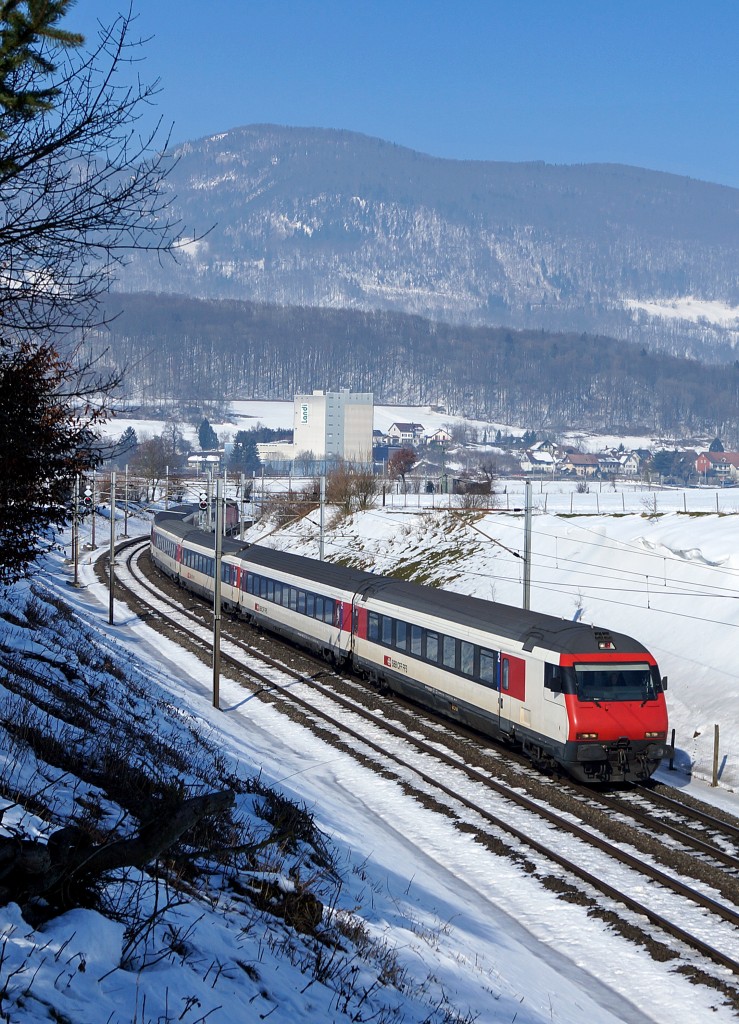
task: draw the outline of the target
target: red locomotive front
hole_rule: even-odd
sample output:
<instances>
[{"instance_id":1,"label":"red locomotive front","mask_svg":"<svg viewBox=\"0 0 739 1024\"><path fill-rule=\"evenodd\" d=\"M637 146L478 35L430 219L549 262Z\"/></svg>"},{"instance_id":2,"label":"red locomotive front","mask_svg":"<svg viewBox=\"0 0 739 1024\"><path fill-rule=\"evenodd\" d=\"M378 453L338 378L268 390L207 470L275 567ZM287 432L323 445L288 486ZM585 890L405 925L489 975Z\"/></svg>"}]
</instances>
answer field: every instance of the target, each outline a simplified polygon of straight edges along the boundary
<instances>
[{"instance_id":1,"label":"red locomotive front","mask_svg":"<svg viewBox=\"0 0 739 1024\"><path fill-rule=\"evenodd\" d=\"M633 780L650 776L666 752L668 722L663 681L653 657L645 653L641 655L598 655L568 656L562 658L562 688L568 715L567 761L576 763L585 778Z\"/></svg>"}]
</instances>

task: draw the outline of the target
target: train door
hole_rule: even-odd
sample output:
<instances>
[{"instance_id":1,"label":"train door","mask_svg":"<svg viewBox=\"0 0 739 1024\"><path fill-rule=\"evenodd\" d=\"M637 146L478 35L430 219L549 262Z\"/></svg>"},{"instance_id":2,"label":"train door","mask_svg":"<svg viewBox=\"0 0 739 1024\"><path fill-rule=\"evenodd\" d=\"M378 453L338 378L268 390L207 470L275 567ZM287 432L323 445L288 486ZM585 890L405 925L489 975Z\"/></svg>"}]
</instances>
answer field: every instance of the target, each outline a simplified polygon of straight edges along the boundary
<instances>
[{"instance_id":1,"label":"train door","mask_svg":"<svg viewBox=\"0 0 739 1024\"><path fill-rule=\"evenodd\" d=\"M521 659L502 653L500 657L499 682L499 728L504 732L512 732L519 719L520 706L525 699L525 662Z\"/></svg>"},{"instance_id":2,"label":"train door","mask_svg":"<svg viewBox=\"0 0 739 1024\"><path fill-rule=\"evenodd\" d=\"M540 731L549 735L559 743L566 743L568 736L568 723L567 710L563 690L563 678L560 666L547 663L544 666L544 683L543 687L544 705L543 710L544 720Z\"/></svg>"}]
</instances>

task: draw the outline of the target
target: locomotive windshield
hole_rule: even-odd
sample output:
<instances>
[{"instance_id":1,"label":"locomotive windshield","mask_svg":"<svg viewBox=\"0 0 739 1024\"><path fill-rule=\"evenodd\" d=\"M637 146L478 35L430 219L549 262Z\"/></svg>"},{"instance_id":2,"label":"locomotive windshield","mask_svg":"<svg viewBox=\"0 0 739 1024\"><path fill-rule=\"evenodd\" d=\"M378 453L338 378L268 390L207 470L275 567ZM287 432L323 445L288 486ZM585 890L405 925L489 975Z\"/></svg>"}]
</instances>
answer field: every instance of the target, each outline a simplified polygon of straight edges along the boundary
<instances>
[{"instance_id":1,"label":"locomotive windshield","mask_svg":"<svg viewBox=\"0 0 739 1024\"><path fill-rule=\"evenodd\" d=\"M658 670L646 663L624 663L584 664L575 664L576 692L579 699L585 701L641 701L654 700L662 688L660 681Z\"/></svg>"}]
</instances>

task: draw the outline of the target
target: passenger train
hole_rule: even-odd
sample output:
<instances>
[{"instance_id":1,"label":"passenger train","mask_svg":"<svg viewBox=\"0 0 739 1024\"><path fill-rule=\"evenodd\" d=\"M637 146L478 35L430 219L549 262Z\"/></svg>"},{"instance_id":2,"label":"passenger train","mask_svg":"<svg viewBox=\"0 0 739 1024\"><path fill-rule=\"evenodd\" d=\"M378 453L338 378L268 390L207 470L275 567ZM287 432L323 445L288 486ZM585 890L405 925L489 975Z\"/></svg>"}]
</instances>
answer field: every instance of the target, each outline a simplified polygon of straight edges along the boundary
<instances>
[{"instance_id":1,"label":"passenger train","mask_svg":"<svg viewBox=\"0 0 739 1024\"><path fill-rule=\"evenodd\" d=\"M649 779L667 753L666 679L661 678L655 659L643 645L628 636L581 623L319 561L226 537L223 541L221 595L223 608L321 655L337 665L345 664L379 687L392 690L448 718L517 746L540 768L562 770L581 782L632 782ZM197 528L197 508L185 506L156 515L151 534L151 556L155 564L182 586L213 600L215 565L215 535Z\"/></svg>"}]
</instances>

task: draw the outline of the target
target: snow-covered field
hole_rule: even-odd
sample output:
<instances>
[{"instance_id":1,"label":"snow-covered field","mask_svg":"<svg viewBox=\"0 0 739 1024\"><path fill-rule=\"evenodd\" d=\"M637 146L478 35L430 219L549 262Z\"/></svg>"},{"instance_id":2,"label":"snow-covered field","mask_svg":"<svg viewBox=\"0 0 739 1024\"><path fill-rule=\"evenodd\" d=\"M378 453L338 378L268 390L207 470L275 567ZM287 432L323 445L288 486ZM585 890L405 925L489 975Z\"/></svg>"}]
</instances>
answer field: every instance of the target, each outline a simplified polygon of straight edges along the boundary
<instances>
[{"instance_id":1,"label":"snow-covered field","mask_svg":"<svg viewBox=\"0 0 739 1024\"><path fill-rule=\"evenodd\" d=\"M374 428L385 432L395 422L413 422L422 424L427 434L450 424L464 425L471 430L477 430L481 440L484 433L490 441L499 428L504 435L521 436L525 430L496 422L469 420L425 407L374 405ZM220 423L214 421L211 425L220 438L259 425L270 428L293 430L293 402L245 400L230 402L228 420ZM608 435L596 436L571 431L563 440L588 452L600 450L606 447L617 447L622 441L627 449L646 448L655 443L655 439L644 435L633 436L626 438ZM138 438L160 434L165 424L165 420L116 417L104 425L105 436L116 439L130 426L136 431ZM192 443L197 443L197 427L190 424L183 424L183 434Z\"/></svg>"},{"instance_id":2,"label":"snow-covered field","mask_svg":"<svg viewBox=\"0 0 739 1024\"><path fill-rule=\"evenodd\" d=\"M636 300L625 300L625 306L634 311L643 311L651 316L688 321L696 323L714 324L724 327L739 327L739 308L720 301L703 300L692 296L683 296L674 300L656 300L652 301Z\"/></svg>"},{"instance_id":3,"label":"snow-covered field","mask_svg":"<svg viewBox=\"0 0 739 1024\"><path fill-rule=\"evenodd\" d=\"M118 601L113 628L107 626L108 592L95 581L90 555L81 567L84 590L65 588L70 569L59 561L51 569L52 579L90 623L147 673L153 691L188 709L217 740L225 756L309 807L337 850L345 881L340 906L358 911L372 935L394 947L403 968L428 998L396 993L397 1021L478 1021L493 1024L609 1024L613 1022L691 1024L735 1019L716 992L692 984L669 963L657 963L581 909L561 900L507 860L495 860L451 824L410 800L396 783L379 777L222 680L220 713L210 706L210 669L153 633ZM638 636L655 654L669 680L667 698L678 749L677 771L662 770L662 778L737 811L739 779L739 676L735 655L739 622L739 518L730 491L666 492L597 490L581 495L558 483L533 486L532 608L568 617L574 616ZM223 1022L263 1019L275 1022L348 1020L328 987L308 983L295 963L273 955L262 934L243 934L216 909L182 908L192 952L186 965L167 961L137 974L119 970L122 931L92 912L75 910L37 934L10 907L0 910L0 934L7 939L1 973L28 955L35 987L60 1020L117 1024L173 1020ZM499 510L483 514L461 513L444 497L395 494L392 503L336 522L326 530L325 554L383 571L411 562L434 567L435 582L449 589L519 605L522 597L523 491L519 483L498 496ZM276 534L267 523L253 527L250 538L313 556L319 552L318 515ZM720 785L710 787L714 724L721 726ZM22 1004L13 1004L13 1022L43 1020L38 1005L25 1017ZM199 964L207 961L227 964L218 985ZM253 964L261 979L256 987L232 964ZM371 1020L369 1000L356 1020ZM86 971L75 968L84 955Z\"/></svg>"}]
</instances>

